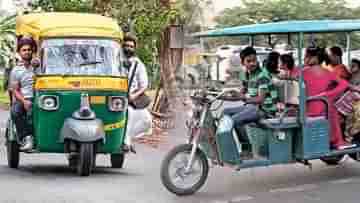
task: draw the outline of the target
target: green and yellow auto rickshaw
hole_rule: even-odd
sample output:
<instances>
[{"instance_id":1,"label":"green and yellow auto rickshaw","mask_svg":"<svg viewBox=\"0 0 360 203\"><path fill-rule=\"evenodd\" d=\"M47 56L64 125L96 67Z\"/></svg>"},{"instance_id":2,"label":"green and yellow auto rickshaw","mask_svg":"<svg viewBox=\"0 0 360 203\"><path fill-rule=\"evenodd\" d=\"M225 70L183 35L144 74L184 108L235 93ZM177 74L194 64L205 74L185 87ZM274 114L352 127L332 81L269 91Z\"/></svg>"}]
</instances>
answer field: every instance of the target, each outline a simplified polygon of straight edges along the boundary
<instances>
[{"instance_id":1,"label":"green and yellow auto rickshaw","mask_svg":"<svg viewBox=\"0 0 360 203\"><path fill-rule=\"evenodd\" d=\"M67 13L41 13L18 16L16 22L16 36L29 35L36 41L38 48L37 56L39 57L41 66L35 69L36 75L34 89L34 97L31 115L28 120L33 126L34 147L31 153L64 153L68 155L69 165L75 169L80 176L88 176L95 166L96 154L110 154L112 168L122 168L124 161L124 153L122 149L127 123L128 83L127 74L123 67L123 57L121 43L123 36L118 24L110 18L91 14ZM12 117L7 123L6 134L6 141L8 164L10 168L18 168L21 150L19 148L19 141Z\"/></svg>"}]
</instances>

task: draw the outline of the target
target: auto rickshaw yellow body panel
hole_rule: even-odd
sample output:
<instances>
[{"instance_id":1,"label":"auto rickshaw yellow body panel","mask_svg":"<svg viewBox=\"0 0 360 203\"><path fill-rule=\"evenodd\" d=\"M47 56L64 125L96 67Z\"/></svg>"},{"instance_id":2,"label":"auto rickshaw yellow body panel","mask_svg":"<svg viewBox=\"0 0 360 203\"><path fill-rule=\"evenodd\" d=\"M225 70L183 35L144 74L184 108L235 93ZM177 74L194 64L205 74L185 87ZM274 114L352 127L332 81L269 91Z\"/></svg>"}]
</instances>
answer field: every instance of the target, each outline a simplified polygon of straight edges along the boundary
<instances>
[{"instance_id":1,"label":"auto rickshaw yellow body panel","mask_svg":"<svg viewBox=\"0 0 360 203\"><path fill-rule=\"evenodd\" d=\"M51 13L40 13L23 15L17 17L16 22L16 35L31 35L34 39L38 40L42 38L57 37L102 37L111 38L115 39L122 40L123 36L119 26L116 21L108 17L93 14L81 13L64 13L55 12Z\"/></svg>"}]
</instances>

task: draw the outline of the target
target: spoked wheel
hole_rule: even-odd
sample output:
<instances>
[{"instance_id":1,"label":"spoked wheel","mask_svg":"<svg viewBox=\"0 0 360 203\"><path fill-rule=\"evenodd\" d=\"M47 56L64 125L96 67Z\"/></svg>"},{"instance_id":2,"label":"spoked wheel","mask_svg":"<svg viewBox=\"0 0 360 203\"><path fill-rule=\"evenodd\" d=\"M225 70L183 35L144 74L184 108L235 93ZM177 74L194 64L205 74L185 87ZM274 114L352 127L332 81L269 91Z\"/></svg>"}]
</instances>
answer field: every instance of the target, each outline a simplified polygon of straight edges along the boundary
<instances>
[{"instance_id":1,"label":"spoked wheel","mask_svg":"<svg viewBox=\"0 0 360 203\"><path fill-rule=\"evenodd\" d=\"M337 165L343 160L344 156L345 155L338 155L336 156L323 157L319 159L323 160L322 161L328 165Z\"/></svg>"},{"instance_id":2,"label":"spoked wheel","mask_svg":"<svg viewBox=\"0 0 360 203\"><path fill-rule=\"evenodd\" d=\"M122 154L112 154L110 155L111 161L111 167L114 168L123 168L124 160L125 162L125 157L124 153Z\"/></svg>"},{"instance_id":3,"label":"spoked wheel","mask_svg":"<svg viewBox=\"0 0 360 203\"><path fill-rule=\"evenodd\" d=\"M195 155L192 167L189 171L186 170L190 157L192 145L188 144L180 145L169 152L162 163L161 170L161 179L164 186L171 192L177 195L190 195L194 193L202 187L206 180L208 176L209 168L207 159L205 155L198 149Z\"/></svg>"},{"instance_id":4,"label":"spoked wheel","mask_svg":"<svg viewBox=\"0 0 360 203\"><path fill-rule=\"evenodd\" d=\"M94 162L94 144L92 143L81 143L80 146L79 155L79 159L77 163L77 171L78 175L83 176L89 176L93 168Z\"/></svg>"},{"instance_id":5,"label":"spoked wheel","mask_svg":"<svg viewBox=\"0 0 360 203\"><path fill-rule=\"evenodd\" d=\"M19 146L17 142L15 141L6 141L7 154L8 166L11 168L18 168L19 164L20 156ZM6 131L6 137L8 137L9 130L7 128Z\"/></svg>"}]
</instances>

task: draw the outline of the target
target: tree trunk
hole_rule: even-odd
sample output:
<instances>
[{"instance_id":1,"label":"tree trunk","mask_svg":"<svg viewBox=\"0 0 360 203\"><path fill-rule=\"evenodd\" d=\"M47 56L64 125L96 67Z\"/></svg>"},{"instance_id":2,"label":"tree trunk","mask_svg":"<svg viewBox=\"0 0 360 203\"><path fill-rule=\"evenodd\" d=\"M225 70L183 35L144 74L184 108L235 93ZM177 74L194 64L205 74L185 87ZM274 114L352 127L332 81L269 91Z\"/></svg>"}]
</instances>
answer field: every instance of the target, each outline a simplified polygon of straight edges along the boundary
<instances>
[{"instance_id":1,"label":"tree trunk","mask_svg":"<svg viewBox=\"0 0 360 203\"><path fill-rule=\"evenodd\" d=\"M178 103L176 91L177 87L175 76L176 65L178 64L178 60L172 60L180 57L176 57L176 52L174 55L174 51L170 49L170 30L168 27L163 33L162 37L161 38L161 43L159 51L160 73L161 79L163 83L163 87L165 92L165 96L167 97L167 101L169 102L169 109L174 110Z\"/></svg>"}]
</instances>

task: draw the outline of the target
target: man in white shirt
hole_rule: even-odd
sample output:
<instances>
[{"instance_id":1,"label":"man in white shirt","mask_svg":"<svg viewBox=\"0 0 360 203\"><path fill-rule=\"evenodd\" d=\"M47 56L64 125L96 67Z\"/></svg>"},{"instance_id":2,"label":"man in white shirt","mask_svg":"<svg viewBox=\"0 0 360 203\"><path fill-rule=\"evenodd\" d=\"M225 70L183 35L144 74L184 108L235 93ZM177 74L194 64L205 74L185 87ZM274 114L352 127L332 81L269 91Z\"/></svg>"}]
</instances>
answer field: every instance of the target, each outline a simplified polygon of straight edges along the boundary
<instances>
[{"instance_id":1,"label":"man in white shirt","mask_svg":"<svg viewBox=\"0 0 360 203\"><path fill-rule=\"evenodd\" d=\"M124 37L124 42L123 47L125 56L130 63L128 73L129 83L133 76L133 80L131 81L129 93L128 121L128 125L125 140L124 151L130 151L136 153L135 149L131 144L132 137L138 136L139 130L137 126L141 123L142 126L143 124L142 120L146 121L146 126L152 125L147 122L151 122L151 119L149 119L150 114L147 109L135 109L131 103L145 92L148 87L148 78L145 65L143 63L136 55L135 57L136 39L132 36L128 35ZM145 118L138 119L139 115ZM134 73L135 67L136 69Z\"/></svg>"}]
</instances>

